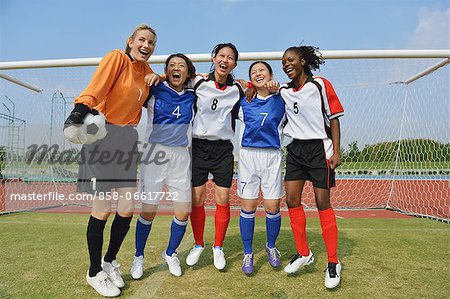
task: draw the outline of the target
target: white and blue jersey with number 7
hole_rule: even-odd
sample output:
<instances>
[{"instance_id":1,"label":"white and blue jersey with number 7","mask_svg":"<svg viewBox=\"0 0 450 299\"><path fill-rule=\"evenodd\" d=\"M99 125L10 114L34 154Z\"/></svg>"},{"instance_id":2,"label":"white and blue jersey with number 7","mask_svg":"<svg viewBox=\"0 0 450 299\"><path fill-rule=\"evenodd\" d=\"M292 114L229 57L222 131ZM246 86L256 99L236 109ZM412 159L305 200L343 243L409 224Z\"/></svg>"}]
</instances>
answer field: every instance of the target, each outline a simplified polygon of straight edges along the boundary
<instances>
[{"instance_id":1,"label":"white and blue jersey with number 7","mask_svg":"<svg viewBox=\"0 0 450 299\"><path fill-rule=\"evenodd\" d=\"M240 134L241 134L241 147L266 148L280 148L281 146L282 131L285 120L285 103L279 94L276 94L265 97L258 95L249 103L246 99L242 99L239 114L239 118L242 122Z\"/></svg>"},{"instance_id":2,"label":"white and blue jersey with number 7","mask_svg":"<svg viewBox=\"0 0 450 299\"><path fill-rule=\"evenodd\" d=\"M158 143L167 146L174 147L179 146L183 147L190 146L192 138L193 105L197 96L192 89L184 89L180 93L170 87L166 81L150 88L150 93L144 105L147 109L148 116L148 120L146 136L146 141L152 143Z\"/></svg>"}]
</instances>

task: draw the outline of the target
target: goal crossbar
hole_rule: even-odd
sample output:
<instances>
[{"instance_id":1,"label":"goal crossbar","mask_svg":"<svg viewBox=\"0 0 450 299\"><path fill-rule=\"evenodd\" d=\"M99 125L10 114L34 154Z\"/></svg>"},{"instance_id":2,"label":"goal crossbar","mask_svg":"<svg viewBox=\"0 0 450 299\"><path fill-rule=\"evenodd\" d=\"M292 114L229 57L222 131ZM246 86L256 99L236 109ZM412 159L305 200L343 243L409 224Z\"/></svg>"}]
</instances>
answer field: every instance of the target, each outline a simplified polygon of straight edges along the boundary
<instances>
[{"instance_id":1,"label":"goal crossbar","mask_svg":"<svg viewBox=\"0 0 450 299\"><path fill-rule=\"evenodd\" d=\"M395 58L450 58L450 49L444 49L442 50L327 50L321 51L323 58L328 59L372 59ZM102 57L95 58L62 59L44 60L17 61L5 62L0 62L0 70L24 69L39 68L62 67L96 66L101 61ZM240 53L239 58L242 61L265 60L280 60L284 52L278 51L276 52L246 52ZM211 61L211 54L185 54L194 62L207 62ZM165 62L169 55L155 55L150 58L149 63L159 64Z\"/></svg>"}]
</instances>

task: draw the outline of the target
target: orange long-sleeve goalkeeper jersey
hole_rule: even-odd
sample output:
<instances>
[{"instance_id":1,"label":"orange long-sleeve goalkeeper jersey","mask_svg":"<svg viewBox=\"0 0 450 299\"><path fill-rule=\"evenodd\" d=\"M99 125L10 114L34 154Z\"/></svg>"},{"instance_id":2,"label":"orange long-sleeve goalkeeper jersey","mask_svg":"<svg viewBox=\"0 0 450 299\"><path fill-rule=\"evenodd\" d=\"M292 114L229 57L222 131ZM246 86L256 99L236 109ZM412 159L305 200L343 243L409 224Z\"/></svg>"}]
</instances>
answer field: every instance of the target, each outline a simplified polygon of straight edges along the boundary
<instances>
[{"instance_id":1,"label":"orange long-sleeve goalkeeper jersey","mask_svg":"<svg viewBox=\"0 0 450 299\"><path fill-rule=\"evenodd\" d=\"M95 109L103 113L109 123L119 125L137 125L141 117L142 105L149 93L149 88L144 81L146 74L153 72L147 62L132 61L130 57L121 50L114 50L106 54L101 61L92 78L88 86L74 102L75 104L80 103L86 105L91 109Z\"/></svg>"}]
</instances>

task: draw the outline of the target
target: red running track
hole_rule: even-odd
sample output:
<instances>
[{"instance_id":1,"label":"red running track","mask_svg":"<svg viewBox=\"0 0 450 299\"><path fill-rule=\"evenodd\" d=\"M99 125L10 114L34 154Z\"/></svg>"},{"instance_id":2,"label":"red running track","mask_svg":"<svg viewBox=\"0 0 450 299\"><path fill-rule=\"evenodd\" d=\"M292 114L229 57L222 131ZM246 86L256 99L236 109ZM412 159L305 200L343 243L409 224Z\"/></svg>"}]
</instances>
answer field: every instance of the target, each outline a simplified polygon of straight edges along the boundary
<instances>
[{"instance_id":1,"label":"red running track","mask_svg":"<svg viewBox=\"0 0 450 299\"><path fill-rule=\"evenodd\" d=\"M449 180L399 180L395 181L375 179L340 179L332 190L331 196L332 206L336 209L383 209L387 207L412 213L432 216L445 219L450 219ZM61 183L41 182L27 183L22 181L12 180L2 185L0 191L0 211L7 211L28 210L36 208L43 208L53 206L60 206L64 204L75 204L90 205L90 200L68 200L69 196L75 196L75 183ZM315 208L313 189L309 182L304 187L303 203L306 208ZM207 184L207 206L214 206L214 189L213 184L210 180ZM230 202L232 206L239 207L239 199L236 194L236 181L234 180L231 192ZM18 193L22 197L34 194L36 200L13 200L11 196ZM46 195L46 199L37 200L37 194ZM66 200L54 200L57 194ZM284 199L282 199L282 208L286 207ZM53 197L47 194L53 191Z\"/></svg>"}]
</instances>

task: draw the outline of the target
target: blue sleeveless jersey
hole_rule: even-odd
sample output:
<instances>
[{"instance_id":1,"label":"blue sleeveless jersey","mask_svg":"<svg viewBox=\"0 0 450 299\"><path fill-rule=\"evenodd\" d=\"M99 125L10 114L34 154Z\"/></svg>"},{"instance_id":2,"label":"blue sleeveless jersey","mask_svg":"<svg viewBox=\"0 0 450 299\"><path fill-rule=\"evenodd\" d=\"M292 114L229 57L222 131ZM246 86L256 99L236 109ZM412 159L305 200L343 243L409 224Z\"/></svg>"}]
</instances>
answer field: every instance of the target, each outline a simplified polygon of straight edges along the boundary
<instances>
[{"instance_id":1,"label":"blue sleeveless jersey","mask_svg":"<svg viewBox=\"0 0 450 299\"><path fill-rule=\"evenodd\" d=\"M173 147L178 146L189 146L191 142L193 111L193 105L196 98L194 91L189 89L178 92L168 86L168 82L164 82L150 88L150 92L145 105L148 112L148 120L146 140L152 143L159 143L164 145Z\"/></svg>"},{"instance_id":2,"label":"blue sleeveless jersey","mask_svg":"<svg viewBox=\"0 0 450 299\"><path fill-rule=\"evenodd\" d=\"M282 129L285 121L285 105L283 100L279 94L276 94L263 98L258 95L249 104L246 99L241 99L241 106L239 116L242 122L241 131L241 147L267 148L280 148L281 144Z\"/></svg>"}]
</instances>

